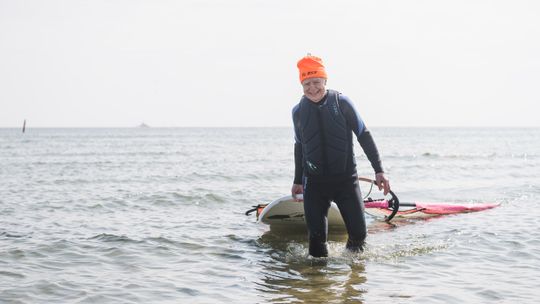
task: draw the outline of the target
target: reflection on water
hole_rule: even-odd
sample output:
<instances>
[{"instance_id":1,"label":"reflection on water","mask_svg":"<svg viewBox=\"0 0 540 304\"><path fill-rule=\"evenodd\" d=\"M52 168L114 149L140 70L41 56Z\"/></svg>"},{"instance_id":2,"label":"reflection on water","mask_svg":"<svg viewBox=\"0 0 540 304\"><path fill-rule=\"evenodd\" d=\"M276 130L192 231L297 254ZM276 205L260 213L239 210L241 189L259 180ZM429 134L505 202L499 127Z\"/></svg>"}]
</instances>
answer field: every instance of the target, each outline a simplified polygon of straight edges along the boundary
<instances>
[{"instance_id":1,"label":"reflection on water","mask_svg":"<svg viewBox=\"0 0 540 304\"><path fill-rule=\"evenodd\" d=\"M361 303L364 290L361 285L366 282L365 264L361 254L350 252L344 249L347 238L345 231L338 231L329 234L329 244L330 258L314 258L308 255L307 242L307 235L304 229L297 229L285 234L283 230L274 227L258 238L258 244L262 247L268 249L268 258L260 262L260 276L259 290L267 295L268 301L272 303L293 303L297 302L316 303Z\"/></svg>"},{"instance_id":2,"label":"reflection on water","mask_svg":"<svg viewBox=\"0 0 540 304\"><path fill-rule=\"evenodd\" d=\"M397 216L393 218L391 222L386 222L382 219L378 219L371 222L368 226L368 234L374 234L384 232L389 232L394 230L400 227L424 223L430 221L439 219L444 218L444 215L435 215L426 216L420 215L417 217L401 217Z\"/></svg>"},{"instance_id":3,"label":"reflection on water","mask_svg":"<svg viewBox=\"0 0 540 304\"><path fill-rule=\"evenodd\" d=\"M258 246L265 249L267 258L259 262L260 269L259 274L258 291L262 292L269 303L294 303L298 302L315 303L362 303L367 290L365 284L368 280L365 268L366 263L370 261L385 261L390 262L400 257L421 255L445 248L446 244L431 244L421 237L411 237L401 240L392 239L381 242L385 235L405 226L424 223L437 218L407 219L402 218L390 223L379 220L372 220L368 227L370 236L377 239L377 244L370 244L369 238L364 253L351 253L345 249L347 238L346 230L329 227L329 258L314 258L308 255L308 241L306 228L302 225L290 226L273 226L256 240Z\"/></svg>"}]
</instances>

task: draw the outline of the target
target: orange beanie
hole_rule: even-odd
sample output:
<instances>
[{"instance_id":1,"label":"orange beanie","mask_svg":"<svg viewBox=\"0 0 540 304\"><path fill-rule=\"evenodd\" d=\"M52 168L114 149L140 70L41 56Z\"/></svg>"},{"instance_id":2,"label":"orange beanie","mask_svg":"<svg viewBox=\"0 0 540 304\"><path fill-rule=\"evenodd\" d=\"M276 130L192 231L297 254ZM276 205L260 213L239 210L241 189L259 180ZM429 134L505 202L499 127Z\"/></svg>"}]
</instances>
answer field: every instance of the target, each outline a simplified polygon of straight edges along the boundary
<instances>
[{"instance_id":1,"label":"orange beanie","mask_svg":"<svg viewBox=\"0 0 540 304\"><path fill-rule=\"evenodd\" d=\"M323 78L327 79L327 75L321 58L309 54L298 61L297 66L299 70L300 82L302 82L306 79L311 78Z\"/></svg>"}]
</instances>

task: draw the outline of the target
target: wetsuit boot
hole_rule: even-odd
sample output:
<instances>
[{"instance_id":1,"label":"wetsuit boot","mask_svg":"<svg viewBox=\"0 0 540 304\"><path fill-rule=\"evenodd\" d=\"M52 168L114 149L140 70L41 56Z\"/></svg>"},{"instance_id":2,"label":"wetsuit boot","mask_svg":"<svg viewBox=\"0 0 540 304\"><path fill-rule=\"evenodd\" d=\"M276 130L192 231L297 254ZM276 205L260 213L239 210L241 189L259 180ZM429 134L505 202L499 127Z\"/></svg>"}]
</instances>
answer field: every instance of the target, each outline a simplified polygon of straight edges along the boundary
<instances>
[{"instance_id":1,"label":"wetsuit boot","mask_svg":"<svg viewBox=\"0 0 540 304\"><path fill-rule=\"evenodd\" d=\"M328 248L326 240L326 237L318 235L312 236L314 235L310 235L309 238L309 254L314 257L327 257L328 255Z\"/></svg>"},{"instance_id":2,"label":"wetsuit boot","mask_svg":"<svg viewBox=\"0 0 540 304\"><path fill-rule=\"evenodd\" d=\"M349 238L346 245L346 249L352 252L361 252L363 251L364 241L354 240L350 238Z\"/></svg>"}]
</instances>

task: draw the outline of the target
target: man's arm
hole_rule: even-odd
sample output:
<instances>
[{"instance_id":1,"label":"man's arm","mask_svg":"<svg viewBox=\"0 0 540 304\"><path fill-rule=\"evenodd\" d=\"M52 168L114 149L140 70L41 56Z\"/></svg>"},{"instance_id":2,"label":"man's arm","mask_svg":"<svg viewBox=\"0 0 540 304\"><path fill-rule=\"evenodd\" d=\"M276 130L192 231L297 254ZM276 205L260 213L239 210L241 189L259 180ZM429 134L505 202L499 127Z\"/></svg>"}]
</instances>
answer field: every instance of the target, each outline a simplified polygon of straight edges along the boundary
<instances>
[{"instance_id":1,"label":"man's arm","mask_svg":"<svg viewBox=\"0 0 540 304\"><path fill-rule=\"evenodd\" d=\"M370 132L366 127L363 121L360 116L355 109L350 99L345 96L340 95L340 107L346 119L348 124L356 136L359 143L371 164L376 174L377 173L384 173L379 153L376 145Z\"/></svg>"},{"instance_id":2,"label":"man's arm","mask_svg":"<svg viewBox=\"0 0 540 304\"><path fill-rule=\"evenodd\" d=\"M295 169L294 180L294 184L302 184L303 167L302 156L302 146L299 142L295 142L294 147L294 155Z\"/></svg>"},{"instance_id":3,"label":"man's arm","mask_svg":"<svg viewBox=\"0 0 540 304\"><path fill-rule=\"evenodd\" d=\"M371 134L365 125L359 114L357 112L349 98L340 94L340 107L349 125L356 136L359 143L371 164L372 168L374 169L376 182L380 190L384 190L385 196L390 190L389 180L385 177L381 159L376 145Z\"/></svg>"},{"instance_id":4,"label":"man's arm","mask_svg":"<svg viewBox=\"0 0 540 304\"><path fill-rule=\"evenodd\" d=\"M298 201L300 201L296 196L303 193L302 179L303 175L303 157L301 140L300 133L297 127L298 126L297 122L298 116L297 118L297 113L299 106L293 107L292 117L293 115L293 122L295 138L294 151L294 160L295 168L293 184L291 191L292 196Z\"/></svg>"},{"instance_id":5,"label":"man's arm","mask_svg":"<svg viewBox=\"0 0 540 304\"><path fill-rule=\"evenodd\" d=\"M364 130L359 136L357 136L359 143L371 164L372 168L374 169L375 173L384 173L383 166L382 168L382 163L377 147L369 130L368 131L365 127Z\"/></svg>"}]
</instances>

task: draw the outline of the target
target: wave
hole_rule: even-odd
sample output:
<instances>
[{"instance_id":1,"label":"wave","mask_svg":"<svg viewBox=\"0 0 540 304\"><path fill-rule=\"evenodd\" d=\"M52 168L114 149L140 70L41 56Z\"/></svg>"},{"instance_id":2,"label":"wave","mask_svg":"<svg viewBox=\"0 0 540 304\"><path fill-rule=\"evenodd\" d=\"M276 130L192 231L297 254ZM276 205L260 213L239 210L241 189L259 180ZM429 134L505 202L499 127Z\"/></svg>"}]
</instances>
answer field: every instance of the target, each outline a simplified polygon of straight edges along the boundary
<instances>
[{"instance_id":1,"label":"wave","mask_svg":"<svg viewBox=\"0 0 540 304\"><path fill-rule=\"evenodd\" d=\"M0 237L11 238L22 238L26 236L24 235L16 234L12 234L8 232L3 231L5 232L0 232Z\"/></svg>"},{"instance_id":2,"label":"wave","mask_svg":"<svg viewBox=\"0 0 540 304\"><path fill-rule=\"evenodd\" d=\"M142 241L133 239L124 235L119 235L104 233L102 233L89 238L87 239L92 240L97 240L105 242L110 242L129 243L140 243L144 241Z\"/></svg>"},{"instance_id":3,"label":"wave","mask_svg":"<svg viewBox=\"0 0 540 304\"><path fill-rule=\"evenodd\" d=\"M429 159L439 159L469 160L486 159L540 159L540 154L532 153L498 153L494 152L482 153L467 153L463 154L449 153L445 153L431 152L427 151L425 152L405 154L399 154L391 153L382 155L384 159L392 159L405 160L426 158ZM360 159L366 159L366 156L361 156Z\"/></svg>"}]
</instances>

